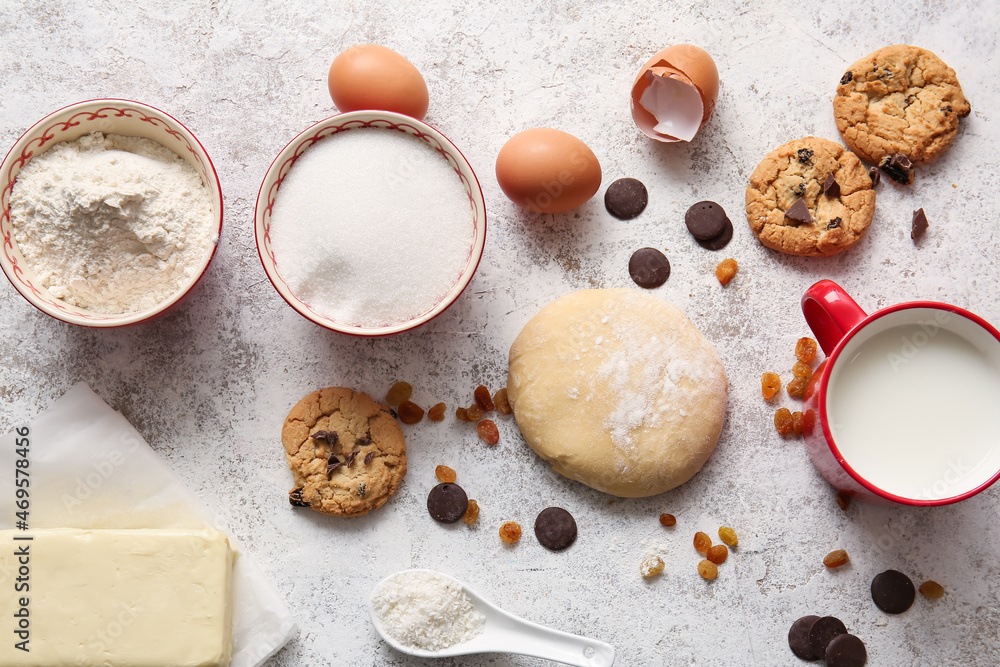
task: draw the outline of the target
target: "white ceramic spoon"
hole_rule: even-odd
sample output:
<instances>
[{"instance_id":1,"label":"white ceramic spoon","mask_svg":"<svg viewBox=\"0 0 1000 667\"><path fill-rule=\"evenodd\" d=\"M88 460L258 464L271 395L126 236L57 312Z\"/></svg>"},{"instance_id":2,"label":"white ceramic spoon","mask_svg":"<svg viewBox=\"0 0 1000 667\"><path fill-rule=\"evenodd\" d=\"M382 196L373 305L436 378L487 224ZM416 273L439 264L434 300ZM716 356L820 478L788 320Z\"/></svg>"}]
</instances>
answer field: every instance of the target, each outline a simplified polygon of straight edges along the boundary
<instances>
[{"instance_id":1,"label":"white ceramic spoon","mask_svg":"<svg viewBox=\"0 0 1000 667\"><path fill-rule=\"evenodd\" d=\"M380 623L371 598L368 603L370 617L378 633L393 648L403 653L425 658L449 657L481 653L511 653L540 658L578 667L612 667L614 660L614 647L604 642L559 631L536 624L517 617L501 609L459 581L440 572L416 569L403 571L408 573L427 572L452 579L460 586L474 607L485 616L485 624L483 632L470 640L441 650L433 651L404 646L388 635ZM385 580L398 576L401 572L389 576Z\"/></svg>"}]
</instances>

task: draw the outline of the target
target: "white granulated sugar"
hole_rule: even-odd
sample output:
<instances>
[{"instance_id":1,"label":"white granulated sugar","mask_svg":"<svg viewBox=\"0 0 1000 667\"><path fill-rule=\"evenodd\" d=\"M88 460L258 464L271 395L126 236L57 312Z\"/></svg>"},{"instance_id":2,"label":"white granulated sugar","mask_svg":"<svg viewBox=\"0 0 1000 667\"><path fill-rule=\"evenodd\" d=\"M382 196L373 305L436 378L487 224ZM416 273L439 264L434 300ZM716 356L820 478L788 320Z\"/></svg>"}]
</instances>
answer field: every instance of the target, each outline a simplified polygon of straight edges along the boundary
<instances>
[{"instance_id":1,"label":"white granulated sugar","mask_svg":"<svg viewBox=\"0 0 1000 667\"><path fill-rule=\"evenodd\" d=\"M459 178L445 159L424 142L397 130L369 128L346 131L326 138L306 150L293 166L281 186L271 216L271 239L277 269L293 293L318 313L344 325L379 326L406 322L432 309L451 291L465 270L474 240L475 227L468 195Z\"/></svg>"},{"instance_id":2,"label":"white granulated sugar","mask_svg":"<svg viewBox=\"0 0 1000 667\"><path fill-rule=\"evenodd\" d=\"M60 143L28 162L18 176L11 195L11 218L15 241L40 284L54 297L89 311L106 314L128 313L148 309L169 298L200 271L218 238L213 219L209 191L194 168L170 150L149 139L92 133L70 142Z\"/></svg>"},{"instance_id":3,"label":"white granulated sugar","mask_svg":"<svg viewBox=\"0 0 1000 667\"><path fill-rule=\"evenodd\" d=\"M435 651L465 642L482 633L485 625L485 618L470 602L459 583L450 578L434 572L402 572L378 584L373 594L373 604L382 627L390 637L406 647Z\"/></svg>"}]
</instances>

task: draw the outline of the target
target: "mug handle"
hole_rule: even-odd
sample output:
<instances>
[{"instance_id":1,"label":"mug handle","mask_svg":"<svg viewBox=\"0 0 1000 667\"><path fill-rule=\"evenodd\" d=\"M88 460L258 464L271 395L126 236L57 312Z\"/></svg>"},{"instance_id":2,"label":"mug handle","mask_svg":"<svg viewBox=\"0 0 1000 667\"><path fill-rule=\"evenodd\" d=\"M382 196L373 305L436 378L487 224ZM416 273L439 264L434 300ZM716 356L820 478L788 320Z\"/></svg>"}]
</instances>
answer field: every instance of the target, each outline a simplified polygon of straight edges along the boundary
<instances>
[{"instance_id":1,"label":"mug handle","mask_svg":"<svg viewBox=\"0 0 1000 667\"><path fill-rule=\"evenodd\" d=\"M803 295L801 305L807 324L816 336L818 343L828 357L843 337L868 316L865 312L838 284L830 280L821 280L810 287Z\"/></svg>"}]
</instances>

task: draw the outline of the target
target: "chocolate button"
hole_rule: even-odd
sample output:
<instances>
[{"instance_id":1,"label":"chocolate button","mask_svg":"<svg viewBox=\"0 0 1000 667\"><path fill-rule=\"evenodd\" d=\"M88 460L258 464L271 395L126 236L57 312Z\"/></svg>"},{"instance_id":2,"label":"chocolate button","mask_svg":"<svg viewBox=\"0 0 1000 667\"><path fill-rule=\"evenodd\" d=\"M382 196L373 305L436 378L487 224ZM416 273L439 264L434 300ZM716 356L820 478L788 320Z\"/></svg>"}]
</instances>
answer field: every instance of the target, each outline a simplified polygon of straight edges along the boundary
<instances>
[{"instance_id":1,"label":"chocolate button","mask_svg":"<svg viewBox=\"0 0 1000 667\"><path fill-rule=\"evenodd\" d=\"M468 508L468 500L467 495L461 487L453 483L441 483L433 488L428 495L427 509L434 520L445 523L453 523L462 518Z\"/></svg>"},{"instance_id":2,"label":"chocolate button","mask_svg":"<svg viewBox=\"0 0 1000 667\"><path fill-rule=\"evenodd\" d=\"M577 525L571 514L562 508L551 507L543 510L536 519L534 529L536 537L541 545L546 548L555 551L566 549L574 542L577 536Z\"/></svg>"},{"instance_id":3,"label":"chocolate button","mask_svg":"<svg viewBox=\"0 0 1000 667\"><path fill-rule=\"evenodd\" d=\"M847 633L846 626L838 619L831 616L821 618L813 623L809 631L809 642L812 652L819 658L824 658L829 644L834 637Z\"/></svg>"},{"instance_id":4,"label":"chocolate button","mask_svg":"<svg viewBox=\"0 0 1000 667\"><path fill-rule=\"evenodd\" d=\"M897 614L907 611L915 600L915 589L911 580L903 573L893 570L888 570L875 576L871 584L871 595L876 606L886 613Z\"/></svg>"},{"instance_id":5,"label":"chocolate button","mask_svg":"<svg viewBox=\"0 0 1000 667\"><path fill-rule=\"evenodd\" d=\"M722 249L732 240L734 231L732 223L727 220L722 233L717 237L705 241L696 239L696 242L703 248L714 251Z\"/></svg>"},{"instance_id":6,"label":"chocolate button","mask_svg":"<svg viewBox=\"0 0 1000 667\"><path fill-rule=\"evenodd\" d=\"M692 236L698 241L708 241L716 238L723 234L727 226L732 227L731 223L722 207L715 202L703 201L690 206L685 215L685 223Z\"/></svg>"},{"instance_id":7,"label":"chocolate button","mask_svg":"<svg viewBox=\"0 0 1000 667\"><path fill-rule=\"evenodd\" d=\"M635 251L629 261L628 269L631 277L636 284L644 288L653 288L658 287L665 283L670 274L670 263L663 253L656 249L647 247Z\"/></svg>"},{"instance_id":8,"label":"chocolate button","mask_svg":"<svg viewBox=\"0 0 1000 667\"><path fill-rule=\"evenodd\" d=\"M605 194L605 204L609 213L620 219L627 220L637 217L645 208L648 202L648 195L647 190L643 183L633 178L623 178L615 181L609 186Z\"/></svg>"},{"instance_id":9,"label":"chocolate button","mask_svg":"<svg viewBox=\"0 0 1000 667\"><path fill-rule=\"evenodd\" d=\"M795 655L801 659L809 661L813 661L818 660L818 656L812 651L809 641L809 635L812 625L821 618L813 614L801 618L794 622L789 631L788 636L788 643L790 648Z\"/></svg>"},{"instance_id":10,"label":"chocolate button","mask_svg":"<svg viewBox=\"0 0 1000 667\"><path fill-rule=\"evenodd\" d=\"M828 667L863 667L867 661L867 653L864 642L854 635L848 634L842 634L833 638L827 647L825 659Z\"/></svg>"}]
</instances>

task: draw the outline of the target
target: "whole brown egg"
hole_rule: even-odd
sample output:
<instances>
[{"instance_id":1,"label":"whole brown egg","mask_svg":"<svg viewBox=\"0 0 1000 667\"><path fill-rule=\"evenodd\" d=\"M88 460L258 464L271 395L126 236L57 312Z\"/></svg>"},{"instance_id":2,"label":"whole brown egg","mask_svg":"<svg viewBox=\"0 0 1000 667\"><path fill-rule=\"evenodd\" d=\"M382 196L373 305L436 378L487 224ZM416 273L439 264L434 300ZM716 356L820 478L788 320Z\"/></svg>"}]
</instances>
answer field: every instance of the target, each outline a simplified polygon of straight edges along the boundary
<instances>
[{"instance_id":1,"label":"whole brown egg","mask_svg":"<svg viewBox=\"0 0 1000 667\"><path fill-rule=\"evenodd\" d=\"M577 208L591 198L600 187L602 176L600 164L594 153L583 141L568 133L550 128L534 128L518 133L507 141L498 154L496 162L496 175L498 183L505 194L520 207L538 213L558 213Z\"/></svg>"}]
</instances>

